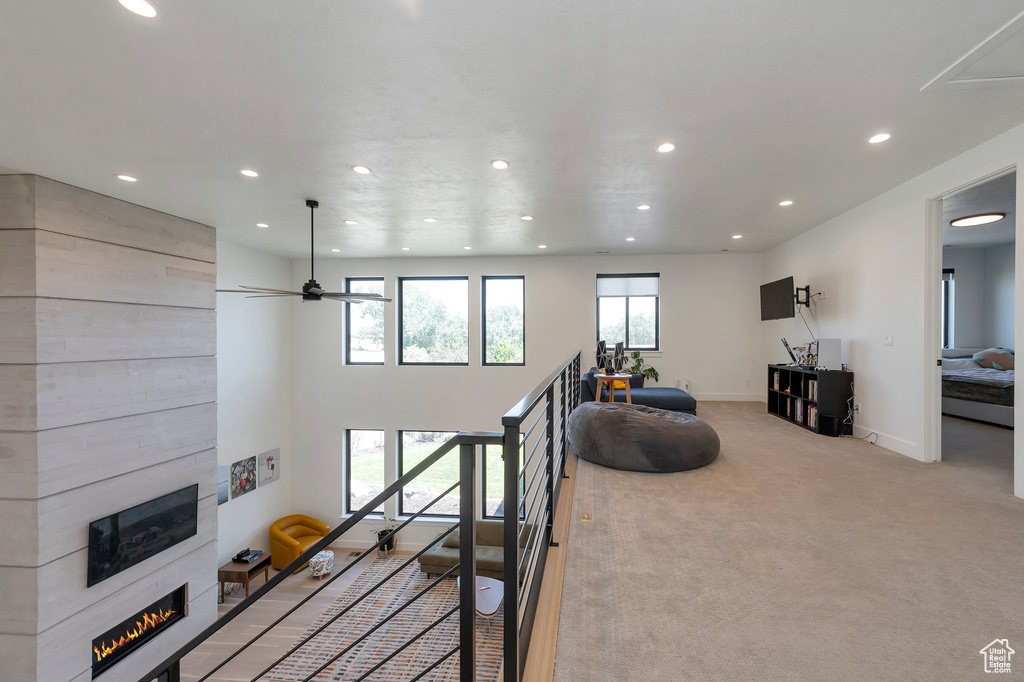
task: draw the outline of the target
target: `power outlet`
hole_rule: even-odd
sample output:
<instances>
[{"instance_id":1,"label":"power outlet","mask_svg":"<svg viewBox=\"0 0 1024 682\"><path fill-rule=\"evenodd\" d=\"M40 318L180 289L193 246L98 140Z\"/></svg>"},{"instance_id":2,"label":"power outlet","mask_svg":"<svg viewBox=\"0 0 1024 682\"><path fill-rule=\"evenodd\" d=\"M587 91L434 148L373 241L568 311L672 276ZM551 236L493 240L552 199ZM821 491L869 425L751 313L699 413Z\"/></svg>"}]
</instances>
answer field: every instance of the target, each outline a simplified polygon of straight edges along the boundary
<instances>
[{"instance_id":1,"label":"power outlet","mask_svg":"<svg viewBox=\"0 0 1024 682\"><path fill-rule=\"evenodd\" d=\"M751 385L751 378L750 380L749 378L745 380L745 383L746 387L750 387Z\"/></svg>"},{"instance_id":2,"label":"power outlet","mask_svg":"<svg viewBox=\"0 0 1024 682\"><path fill-rule=\"evenodd\" d=\"M856 413L860 413L861 409L861 406L859 402L855 403L853 407L853 411Z\"/></svg>"},{"instance_id":3,"label":"power outlet","mask_svg":"<svg viewBox=\"0 0 1024 682\"><path fill-rule=\"evenodd\" d=\"M827 289L822 289L821 294L821 300L827 300L828 296L828 292Z\"/></svg>"},{"instance_id":4,"label":"power outlet","mask_svg":"<svg viewBox=\"0 0 1024 682\"><path fill-rule=\"evenodd\" d=\"M885 346L894 346L894 338L893 334L886 334L884 338L883 342Z\"/></svg>"},{"instance_id":5,"label":"power outlet","mask_svg":"<svg viewBox=\"0 0 1024 682\"><path fill-rule=\"evenodd\" d=\"M680 388L684 391L689 392L690 388L690 379L679 379L678 384L679 388Z\"/></svg>"}]
</instances>

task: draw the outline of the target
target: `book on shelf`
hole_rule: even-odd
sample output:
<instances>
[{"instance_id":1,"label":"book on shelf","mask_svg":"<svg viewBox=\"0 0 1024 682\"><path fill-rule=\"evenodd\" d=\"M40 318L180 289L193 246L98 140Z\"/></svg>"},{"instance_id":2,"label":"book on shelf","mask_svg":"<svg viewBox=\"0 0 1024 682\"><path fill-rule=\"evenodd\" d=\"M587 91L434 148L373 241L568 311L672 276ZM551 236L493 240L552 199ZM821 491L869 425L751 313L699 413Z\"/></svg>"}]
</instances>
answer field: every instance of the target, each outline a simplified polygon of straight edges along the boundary
<instances>
[{"instance_id":1,"label":"book on shelf","mask_svg":"<svg viewBox=\"0 0 1024 682\"><path fill-rule=\"evenodd\" d=\"M797 424L803 424L803 401L801 398L797 398L796 400L795 413L796 411L795 417Z\"/></svg>"},{"instance_id":2,"label":"book on shelf","mask_svg":"<svg viewBox=\"0 0 1024 682\"><path fill-rule=\"evenodd\" d=\"M779 373L778 371L775 371L773 375L773 386L774 390L778 391L780 386Z\"/></svg>"}]
</instances>

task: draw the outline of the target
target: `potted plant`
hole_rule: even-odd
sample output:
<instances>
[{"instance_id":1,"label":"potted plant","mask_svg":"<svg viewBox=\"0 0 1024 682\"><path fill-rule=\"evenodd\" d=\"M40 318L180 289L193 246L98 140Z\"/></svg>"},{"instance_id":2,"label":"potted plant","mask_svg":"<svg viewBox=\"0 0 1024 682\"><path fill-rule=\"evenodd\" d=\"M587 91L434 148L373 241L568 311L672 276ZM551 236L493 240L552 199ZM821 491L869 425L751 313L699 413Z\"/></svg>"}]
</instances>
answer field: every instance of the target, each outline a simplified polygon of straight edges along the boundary
<instances>
[{"instance_id":1,"label":"potted plant","mask_svg":"<svg viewBox=\"0 0 1024 682\"><path fill-rule=\"evenodd\" d=\"M378 550L383 550L386 552L394 551L395 543L394 531L400 524L396 519L385 516L383 518L383 525L379 527L372 527L371 532L377 537L377 541L384 543L378 546Z\"/></svg>"},{"instance_id":2,"label":"potted plant","mask_svg":"<svg viewBox=\"0 0 1024 682\"><path fill-rule=\"evenodd\" d=\"M633 363L627 371L631 374L642 374L647 379L652 379L657 383L659 379L659 373L653 366L646 364L646 362L642 357L640 351L635 350L629 355Z\"/></svg>"}]
</instances>

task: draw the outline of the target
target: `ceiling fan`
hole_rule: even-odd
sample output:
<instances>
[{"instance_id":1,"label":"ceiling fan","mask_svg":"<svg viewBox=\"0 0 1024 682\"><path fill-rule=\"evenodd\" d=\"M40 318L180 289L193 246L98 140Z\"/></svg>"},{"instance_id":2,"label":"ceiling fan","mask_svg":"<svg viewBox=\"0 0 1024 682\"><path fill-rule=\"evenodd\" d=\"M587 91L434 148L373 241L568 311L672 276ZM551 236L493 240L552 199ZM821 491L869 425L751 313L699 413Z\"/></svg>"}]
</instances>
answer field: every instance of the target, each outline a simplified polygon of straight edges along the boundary
<instances>
[{"instance_id":1,"label":"ceiling fan","mask_svg":"<svg viewBox=\"0 0 1024 682\"><path fill-rule=\"evenodd\" d=\"M386 298L379 294L373 293L360 293L326 292L314 278L314 211L319 205L318 200L306 199L306 205L310 210L311 224L310 228L311 238L311 279L302 286L302 291L289 291L271 288L239 285L239 289L232 290L226 289L217 289L216 292L231 293L242 293L247 294L247 298L301 296L303 301L334 300L349 303L360 303L364 301L370 301L391 302L392 299Z\"/></svg>"}]
</instances>

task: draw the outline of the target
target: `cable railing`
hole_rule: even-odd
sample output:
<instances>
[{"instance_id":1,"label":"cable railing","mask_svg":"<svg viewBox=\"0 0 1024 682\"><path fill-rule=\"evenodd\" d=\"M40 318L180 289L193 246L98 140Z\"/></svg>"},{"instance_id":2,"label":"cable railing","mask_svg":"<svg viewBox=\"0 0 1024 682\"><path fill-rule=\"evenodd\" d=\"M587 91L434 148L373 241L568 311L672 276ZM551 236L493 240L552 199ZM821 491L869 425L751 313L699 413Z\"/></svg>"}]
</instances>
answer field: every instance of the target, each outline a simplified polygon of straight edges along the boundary
<instances>
[{"instance_id":1,"label":"cable railing","mask_svg":"<svg viewBox=\"0 0 1024 682\"><path fill-rule=\"evenodd\" d=\"M358 510L254 592L145 675L139 681L179 682L182 659L267 595L389 499L401 492L457 446L459 450L459 480L406 518L391 532L318 584L316 588L198 677L198 682L221 679L218 674L315 597L439 502L457 491L459 498L459 519L427 545L316 627L311 626L295 643L251 679L256 681L274 673L309 645L337 635L330 629L450 534L459 530L459 562L411 597L391 608L353 641L328 656L319 658L299 678L292 669L289 674L306 682L330 670L331 679L367 680L415 643L429 637L441 623L458 614L458 644L424 666L411 680L422 679L458 653L459 682L473 682L477 679L476 548L478 449L500 445L504 462L504 509L519 512L504 515L504 615L502 639L503 682L520 682L549 545L553 545L552 528L567 453L566 420L579 401L580 354L575 355L533 390L502 418L503 432L459 432ZM341 678L337 676L346 656L455 574L461 575L458 603L407 639L369 669ZM532 427L523 433L520 426L534 414ZM530 455L519 459L529 445ZM235 671L230 679L243 679Z\"/></svg>"}]
</instances>

